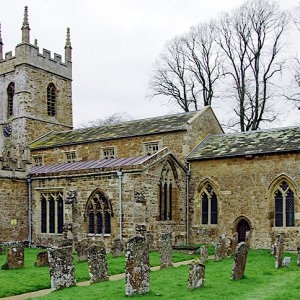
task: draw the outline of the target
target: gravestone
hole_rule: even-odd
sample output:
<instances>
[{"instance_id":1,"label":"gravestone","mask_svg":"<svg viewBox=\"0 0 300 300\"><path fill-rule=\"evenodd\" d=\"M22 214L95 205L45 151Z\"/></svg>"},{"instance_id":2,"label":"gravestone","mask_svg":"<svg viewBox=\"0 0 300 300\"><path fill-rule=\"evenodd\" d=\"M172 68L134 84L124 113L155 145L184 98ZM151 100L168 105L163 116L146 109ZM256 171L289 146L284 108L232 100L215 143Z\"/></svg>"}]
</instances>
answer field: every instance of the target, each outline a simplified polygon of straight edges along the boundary
<instances>
[{"instance_id":1,"label":"gravestone","mask_svg":"<svg viewBox=\"0 0 300 300\"><path fill-rule=\"evenodd\" d=\"M297 265L300 266L300 247L297 247Z\"/></svg>"},{"instance_id":2,"label":"gravestone","mask_svg":"<svg viewBox=\"0 0 300 300\"><path fill-rule=\"evenodd\" d=\"M62 240L60 241L59 246L59 247L72 246L73 246L74 239L73 232L73 224L71 223L64 223L63 228Z\"/></svg>"},{"instance_id":3,"label":"gravestone","mask_svg":"<svg viewBox=\"0 0 300 300\"><path fill-rule=\"evenodd\" d=\"M276 241L276 255L275 268L278 269L282 267L283 254L284 250L284 234L282 233L278 235L277 234Z\"/></svg>"},{"instance_id":4,"label":"gravestone","mask_svg":"<svg viewBox=\"0 0 300 300\"><path fill-rule=\"evenodd\" d=\"M291 257L284 257L282 264L283 267L290 267L291 259Z\"/></svg>"},{"instance_id":5,"label":"gravestone","mask_svg":"<svg viewBox=\"0 0 300 300\"><path fill-rule=\"evenodd\" d=\"M146 243L145 238L141 236L137 236L128 240L126 247L126 251L125 255L126 259L125 287L125 292L126 296L131 296L137 294L144 294L149 292L149 271L150 273L149 258L148 247Z\"/></svg>"},{"instance_id":6,"label":"gravestone","mask_svg":"<svg viewBox=\"0 0 300 300\"><path fill-rule=\"evenodd\" d=\"M6 254L5 253L5 249L4 245L1 244L0 247L0 255Z\"/></svg>"},{"instance_id":7,"label":"gravestone","mask_svg":"<svg viewBox=\"0 0 300 300\"><path fill-rule=\"evenodd\" d=\"M200 251L200 261L205 262L208 260L208 247L206 246L201 246Z\"/></svg>"},{"instance_id":8,"label":"gravestone","mask_svg":"<svg viewBox=\"0 0 300 300\"><path fill-rule=\"evenodd\" d=\"M77 242L76 247L77 254L78 256L78 262L87 261L87 259L89 243L87 239L83 239L83 240Z\"/></svg>"},{"instance_id":9,"label":"gravestone","mask_svg":"<svg viewBox=\"0 0 300 300\"><path fill-rule=\"evenodd\" d=\"M35 264L34 264L36 267L49 266L48 255L48 251L45 251L41 252L37 254L37 258Z\"/></svg>"},{"instance_id":10,"label":"gravestone","mask_svg":"<svg viewBox=\"0 0 300 300\"><path fill-rule=\"evenodd\" d=\"M231 279L233 280L237 280L241 279L244 275L247 259L248 249L249 249L246 243L244 242L240 242L237 247L235 254L234 261L234 266L233 266Z\"/></svg>"},{"instance_id":11,"label":"gravestone","mask_svg":"<svg viewBox=\"0 0 300 300\"><path fill-rule=\"evenodd\" d=\"M135 228L137 236L138 235L140 235L145 236L145 234L147 229L146 224L142 223L143 224L137 224Z\"/></svg>"},{"instance_id":12,"label":"gravestone","mask_svg":"<svg viewBox=\"0 0 300 300\"><path fill-rule=\"evenodd\" d=\"M221 261L223 258L222 253L222 249L223 245L222 244L218 242L218 243L215 244L215 261Z\"/></svg>"},{"instance_id":13,"label":"gravestone","mask_svg":"<svg viewBox=\"0 0 300 300\"><path fill-rule=\"evenodd\" d=\"M275 238L275 234L273 231L271 234L271 249L270 253L272 256L276 256L276 245Z\"/></svg>"},{"instance_id":14,"label":"gravestone","mask_svg":"<svg viewBox=\"0 0 300 300\"><path fill-rule=\"evenodd\" d=\"M65 246L67 247L55 248L49 248L48 251L49 264L51 283L51 288L56 290L72 286L76 284L74 263L72 253L72 246Z\"/></svg>"},{"instance_id":15,"label":"gravestone","mask_svg":"<svg viewBox=\"0 0 300 300\"><path fill-rule=\"evenodd\" d=\"M23 246L19 245L17 245L9 248L7 254L7 268L9 269L24 268L24 250Z\"/></svg>"},{"instance_id":16,"label":"gravestone","mask_svg":"<svg viewBox=\"0 0 300 300\"><path fill-rule=\"evenodd\" d=\"M90 284L94 283L107 280L109 279L107 266L106 251L104 243L101 241L95 245L91 245L88 249L88 265L90 277Z\"/></svg>"},{"instance_id":17,"label":"gravestone","mask_svg":"<svg viewBox=\"0 0 300 300\"><path fill-rule=\"evenodd\" d=\"M201 263L201 261L197 260L199 261L193 261L189 266L189 273L188 284L188 288L193 289L200 288L204 286L205 278L205 265Z\"/></svg>"},{"instance_id":18,"label":"gravestone","mask_svg":"<svg viewBox=\"0 0 300 300\"><path fill-rule=\"evenodd\" d=\"M173 266L172 259L172 250L173 252L172 245L172 234L168 232L169 233L161 233L160 236L159 246L160 258L160 269L163 269L168 268Z\"/></svg>"},{"instance_id":19,"label":"gravestone","mask_svg":"<svg viewBox=\"0 0 300 300\"><path fill-rule=\"evenodd\" d=\"M250 231L246 231L245 236L245 241L246 245L250 248L250 244L251 232Z\"/></svg>"},{"instance_id":20,"label":"gravestone","mask_svg":"<svg viewBox=\"0 0 300 300\"><path fill-rule=\"evenodd\" d=\"M114 238L112 242L111 253L112 257L117 257L122 255L123 253L123 241L119 238L115 238L115 240Z\"/></svg>"},{"instance_id":21,"label":"gravestone","mask_svg":"<svg viewBox=\"0 0 300 300\"><path fill-rule=\"evenodd\" d=\"M146 242L148 246L149 251L150 250L154 250L154 238L152 233L146 233L145 236Z\"/></svg>"},{"instance_id":22,"label":"gravestone","mask_svg":"<svg viewBox=\"0 0 300 300\"><path fill-rule=\"evenodd\" d=\"M239 233L235 232L232 237L231 242L231 246L230 244L231 249L230 254L232 256L234 255L238 244L238 234Z\"/></svg>"}]
</instances>

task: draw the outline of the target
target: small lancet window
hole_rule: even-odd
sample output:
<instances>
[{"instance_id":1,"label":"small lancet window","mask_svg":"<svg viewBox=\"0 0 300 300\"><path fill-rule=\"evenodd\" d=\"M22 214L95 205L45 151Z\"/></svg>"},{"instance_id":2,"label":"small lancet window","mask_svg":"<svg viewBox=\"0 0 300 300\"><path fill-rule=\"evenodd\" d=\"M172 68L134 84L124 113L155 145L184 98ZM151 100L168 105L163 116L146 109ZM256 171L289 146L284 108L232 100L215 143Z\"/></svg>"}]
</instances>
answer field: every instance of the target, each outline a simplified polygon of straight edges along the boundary
<instances>
[{"instance_id":1,"label":"small lancet window","mask_svg":"<svg viewBox=\"0 0 300 300\"><path fill-rule=\"evenodd\" d=\"M202 212L201 210L202 218L202 224L217 224L218 218L218 209L217 196L212 187L210 184L207 184L203 190L203 191L201 195L201 204Z\"/></svg>"},{"instance_id":2,"label":"small lancet window","mask_svg":"<svg viewBox=\"0 0 300 300\"><path fill-rule=\"evenodd\" d=\"M52 83L50 83L47 88L47 112L49 116L55 116L56 114L56 105L57 91L55 85Z\"/></svg>"},{"instance_id":3,"label":"small lancet window","mask_svg":"<svg viewBox=\"0 0 300 300\"><path fill-rule=\"evenodd\" d=\"M7 88L7 93L8 105L7 107L8 117L11 117L13 114L13 100L15 92L15 85L12 81Z\"/></svg>"}]
</instances>

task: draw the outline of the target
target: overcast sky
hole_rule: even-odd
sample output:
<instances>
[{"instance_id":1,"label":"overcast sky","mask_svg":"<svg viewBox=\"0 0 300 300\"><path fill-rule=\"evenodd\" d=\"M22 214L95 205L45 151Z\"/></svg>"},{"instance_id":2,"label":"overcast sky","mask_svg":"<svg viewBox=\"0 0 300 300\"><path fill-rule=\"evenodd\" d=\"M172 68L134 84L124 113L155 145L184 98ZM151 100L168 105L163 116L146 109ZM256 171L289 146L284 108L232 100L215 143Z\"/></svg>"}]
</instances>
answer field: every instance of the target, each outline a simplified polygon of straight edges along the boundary
<instances>
[{"instance_id":1,"label":"overcast sky","mask_svg":"<svg viewBox=\"0 0 300 300\"><path fill-rule=\"evenodd\" d=\"M21 30L24 8L26 4L29 8L29 20L31 31L31 43L37 38L41 53L43 48L64 55L65 36L67 27L71 27L71 39L73 50L73 102L74 122L75 126L87 121L105 117L113 114L126 112L133 118L147 117L179 112L179 109L157 98L151 100L147 98L149 77L155 60L161 52L165 43L175 35L185 33L191 26L218 16L223 11L229 11L238 6L242 1L238 0L90 0L26 0L9 0L2 3L0 13L0 20L2 27L2 36L4 44L4 52L14 51L15 47L21 40ZM289 9L297 5L298 0L283 0L279 2L282 8ZM221 119L225 109L216 107L217 114ZM295 120L300 112L296 111L291 119ZM281 125L292 125L292 122L282 122ZM300 39L300 33L296 39Z\"/></svg>"}]
</instances>

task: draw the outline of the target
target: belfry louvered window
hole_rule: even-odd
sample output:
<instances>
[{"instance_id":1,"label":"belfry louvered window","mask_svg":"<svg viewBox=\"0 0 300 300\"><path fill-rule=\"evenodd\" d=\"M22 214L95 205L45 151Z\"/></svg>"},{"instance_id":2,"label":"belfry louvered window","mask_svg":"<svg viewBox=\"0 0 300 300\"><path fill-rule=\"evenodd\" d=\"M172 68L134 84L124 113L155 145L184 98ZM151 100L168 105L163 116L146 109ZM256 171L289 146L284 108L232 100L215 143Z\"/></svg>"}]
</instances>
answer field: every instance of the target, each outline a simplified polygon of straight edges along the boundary
<instances>
[{"instance_id":1,"label":"belfry louvered window","mask_svg":"<svg viewBox=\"0 0 300 300\"><path fill-rule=\"evenodd\" d=\"M111 234L111 222L112 212L110 202L104 195L102 192L98 191L92 194L88 201L86 210L86 214L88 218L88 233L93 234Z\"/></svg>"},{"instance_id":2,"label":"belfry louvered window","mask_svg":"<svg viewBox=\"0 0 300 300\"><path fill-rule=\"evenodd\" d=\"M64 211L63 196L62 192L48 192L50 193L44 192L46 193L41 193L41 200L40 204L41 210L40 214L41 218L41 233L47 233L60 234L63 232L64 216Z\"/></svg>"},{"instance_id":3,"label":"belfry louvered window","mask_svg":"<svg viewBox=\"0 0 300 300\"><path fill-rule=\"evenodd\" d=\"M50 83L47 88L47 112L49 116L55 116L56 114L56 105L57 91L55 85L52 83Z\"/></svg>"},{"instance_id":4,"label":"belfry louvered window","mask_svg":"<svg viewBox=\"0 0 300 300\"><path fill-rule=\"evenodd\" d=\"M294 219L295 221L294 213L295 215L294 208L294 193L287 182L284 179L278 186L275 190L274 195L274 199L275 221L275 226L278 227L293 227L295 224Z\"/></svg>"},{"instance_id":5,"label":"belfry louvered window","mask_svg":"<svg viewBox=\"0 0 300 300\"><path fill-rule=\"evenodd\" d=\"M202 194L201 195L201 206L202 224L217 224L218 222L218 205L217 196L212 187L210 184L207 184L203 190Z\"/></svg>"},{"instance_id":6,"label":"belfry louvered window","mask_svg":"<svg viewBox=\"0 0 300 300\"><path fill-rule=\"evenodd\" d=\"M8 87L7 90L7 113L8 117L9 117L13 115L13 102L15 91L15 84L12 82L11 82Z\"/></svg>"}]
</instances>

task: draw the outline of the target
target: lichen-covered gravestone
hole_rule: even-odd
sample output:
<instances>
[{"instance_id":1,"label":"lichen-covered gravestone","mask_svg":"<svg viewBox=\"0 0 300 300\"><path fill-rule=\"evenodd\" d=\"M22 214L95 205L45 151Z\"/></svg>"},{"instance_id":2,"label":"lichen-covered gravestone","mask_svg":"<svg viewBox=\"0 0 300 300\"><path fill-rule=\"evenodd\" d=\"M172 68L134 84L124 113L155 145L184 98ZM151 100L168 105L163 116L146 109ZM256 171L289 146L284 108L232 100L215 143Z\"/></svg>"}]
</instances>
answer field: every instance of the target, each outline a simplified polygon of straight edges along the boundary
<instances>
[{"instance_id":1,"label":"lichen-covered gravestone","mask_svg":"<svg viewBox=\"0 0 300 300\"><path fill-rule=\"evenodd\" d=\"M282 233L276 237L276 255L275 268L278 269L282 267L283 256L284 248L284 234Z\"/></svg>"},{"instance_id":2,"label":"lichen-covered gravestone","mask_svg":"<svg viewBox=\"0 0 300 300\"><path fill-rule=\"evenodd\" d=\"M204 286L205 278L205 265L200 262L202 261L193 261L189 266L189 273L188 286L190 289L194 289L203 287Z\"/></svg>"},{"instance_id":3,"label":"lichen-covered gravestone","mask_svg":"<svg viewBox=\"0 0 300 300\"><path fill-rule=\"evenodd\" d=\"M45 251L41 252L37 254L37 258L35 264L36 267L48 266L49 265L48 256L48 251Z\"/></svg>"},{"instance_id":4,"label":"lichen-covered gravestone","mask_svg":"<svg viewBox=\"0 0 300 300\"><path fill-rule=\"evenodd\" d=\"M221 261L223 259L222 252L222 244L218 242L218 243L215 244L215 261Z\"/></svg>"},{"instance_id":5,"label":"lichen-covered gravestone","mask_svg":"<svg viewBox=\"0 0 300 300\"><path fill-rule=\"evenodd\" d=\"M115 240L114 238L112 242L111 253L112 257L117 257L122 255L123 253L124 246L123 245L123 241L119 238L115 238Z\"/></svg>"},{"instance_id":6,"label":"lichen-covered gravestone","mask_svg":"<svg viewBox=\"0 0 300 300\"><path fill-rule=\"evenodd\" d=\"M200 251L200 259L202 262L206 262L208 259L208 247L206 246L201 246Z\"/></svg>"},{"instance_id":7,"label":"lichen-covered gravestone","mask_svg":"<svg viewBox=\"0 0 300 300\"><path fill-rule=\"evenodd\" d=\"M9 269L24 268L24 250L23 246L19 245L17 245L9 248L7 254L7 268Z\"/></svg>"},{"instance_id":8,"label":"lichen-covered gravestone","mask_svg":"<svg viewBox=\"0 0 300 300\"><path fill-rule=\"evenodd\" d=\"M83 261L87 261L87 259L89 243L87 239L83 239L83 240L77 242L76 249L78 257L78 260L79 262Z\"/></svg>"},{"instance_id":9,"label":"lichen-covered gravestone","mask_svg":"<svg viewBox=\"0 0 300 300\"><path fill-rule=\"evenodd\" d=\"M48 253L50 273L51 283L51 288L56 290L72 286L76 284L74 263L72 253L72 246L65 246L67 247L55 248L49 248Z\"/></svg>"},{"instance_id":10,"label":"lichen-covered gravestone","mask_svg":"<svg viewBox=\"0 0 300 300\"><path fill-rule=\"evenodd\" d=\"M237 247L235 254L234 261L234 266L233 266L231 279L233 280L237 280L241 279L244 275L246 265L248 250L249 249L246 243L244 242L240 242Z\"/></svg>"},{"instance_id":11,"label":"lichen-covered gravestone","mask_svg":"<svg viewBox=\"0 0 300 300\"><path fill-rule=\"evenodd\" d=\"M126 279L125 288L125 295L130 296L137 294L144 294L149 292L149 274L150 270L149 261L148 247L146 243L145 238L141 236L137 236L128 240L125 253L126 261L126 268L125 281Z\"/></svg>"},{"instance_id":12,"label":"lichen-covered gravestone","mask_svg":"<svg viewBox=\"0 0 300 300\"><path fill-rule=\"evenodd\" d=\"M106 255L106 251L104 243L101 241L95 245L91 245L88 249L88 263L90 278L90 284L94 283L107 280L109 279L108 275L107 262Z\"/></svg>"},{"instance_id":13,"label":"lichen-covered gravestone","mask_svg":"<svg viewBox=\"0 0 300 300\"><path fill-rule=\"evenodd\" d=\"M172 258L172 234L168 232L169 233L161 233L160 236L159 246L160 258L160 269L164 269L166 268L173 267Z\"/></svg>"},{"instance_id":14,"label":"lichen-covered gravestone","mask_svg":"<svg viewBox=\"0 0 300 300\"><path fill-rule=\"evenodd\" d=\"M230 244L231 250L231 255L232 257L235 253L238 243L238 234L239 233L235 232L232 237L231 242L231 246Z\"/></svg>"}]
</instances>

